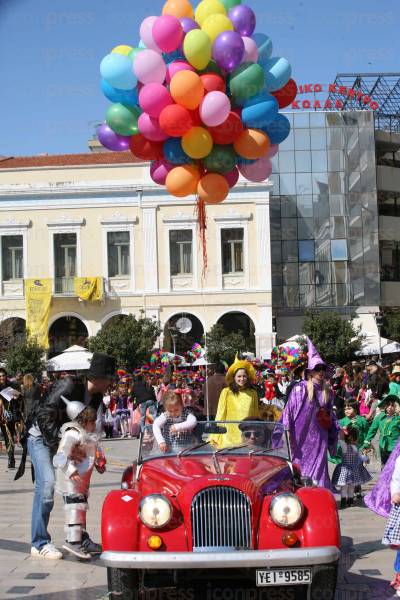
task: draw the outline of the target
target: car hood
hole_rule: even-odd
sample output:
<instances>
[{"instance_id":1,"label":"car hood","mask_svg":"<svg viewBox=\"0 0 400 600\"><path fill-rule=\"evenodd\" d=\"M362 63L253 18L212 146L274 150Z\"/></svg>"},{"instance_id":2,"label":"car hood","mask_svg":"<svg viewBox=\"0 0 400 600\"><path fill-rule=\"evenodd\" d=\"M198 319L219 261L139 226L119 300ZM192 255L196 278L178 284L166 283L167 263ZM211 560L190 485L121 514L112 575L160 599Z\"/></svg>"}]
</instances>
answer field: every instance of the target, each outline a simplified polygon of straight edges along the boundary
<instances>
[{"instance_id":1,"label":"car hood","mask_svg":"<svg viewBox=\"0 0 400 600\"><path fill-rule=\"evenodd\" d=\"M212 455L198 455L194 456L172 457L152 459L146 462L142 466L139 479L136 484L140 488L141 494L164 493L174 496L179 495L182 490L190 488L194 493L198 490L213 485L232 485L240 488L249 493L258 491L264 494L272 493L282 486L286 481L292 481L292 472L288 462L279 457L269 456L235 456L223 455L217 456L221 474L216 468Z\"/></svg>"}]
</instances>

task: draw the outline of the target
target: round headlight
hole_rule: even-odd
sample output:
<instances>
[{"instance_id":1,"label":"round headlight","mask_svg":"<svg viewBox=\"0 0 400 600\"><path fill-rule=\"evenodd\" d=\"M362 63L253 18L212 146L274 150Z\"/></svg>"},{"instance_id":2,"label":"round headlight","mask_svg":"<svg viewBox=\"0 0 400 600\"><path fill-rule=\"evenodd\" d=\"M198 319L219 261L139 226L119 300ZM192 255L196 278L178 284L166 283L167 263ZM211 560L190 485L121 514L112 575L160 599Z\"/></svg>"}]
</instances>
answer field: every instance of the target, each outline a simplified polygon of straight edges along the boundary
<instances>
[{"instance_id":1,"label":"round headlight","mask_svg":"<svg viewBox=\"0 0 400 600\"><path fill-rule=\"evenodd\" d=\"M281 527L290 527L296 525L301 518L303 513L303 506L300 500L294 494L284 493L276 496L272 499L270 507L270 515L275 524Z\"/></svg>"},{"instance_id":2,"label":"round headlight","mask_svg":"<svg viewBox=\"0 0 400 600\"><path fill-rule=\"evenodd\" d=\"M153 494L155 495L150 495L143 498L140 504L139 511L139 515L143 523L150 528L158 529L163 527L168 524L172 516L172 507L169 501L164 496Z\"/></svg>"}]
</instances>

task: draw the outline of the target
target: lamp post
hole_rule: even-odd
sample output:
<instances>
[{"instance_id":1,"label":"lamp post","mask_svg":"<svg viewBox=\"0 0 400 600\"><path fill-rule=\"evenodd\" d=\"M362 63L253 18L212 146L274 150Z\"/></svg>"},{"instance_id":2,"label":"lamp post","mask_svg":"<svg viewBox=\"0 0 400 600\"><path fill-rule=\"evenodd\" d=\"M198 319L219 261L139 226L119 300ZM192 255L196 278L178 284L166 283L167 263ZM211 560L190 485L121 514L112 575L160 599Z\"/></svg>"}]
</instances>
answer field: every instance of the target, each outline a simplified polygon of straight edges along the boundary
<instances>
[{"instance_id":1,"label":"lamp post","mask_svg":"<svg viewBox=\"0 0 400 600\"><path fill-rule=\"evenodd\" d=\"M176 354L176 344L178 336L178 330L174 327L170 327L167 329L169 329L173 345L173 349L174 357Z\"/></svg>"},{"instance_id":2,"label":"lamp post","mask_svg":"<svg viewBox=\"0 0 400 600\"><path fill-rule=\"evenodd\" d=\"M384 317L381 312L377 312L376 314L375 312L375 320L378 331L379 349L379 360L380 362L382 357L381 338L381 329L383 325Z\"/></svg>"}]
</instances>

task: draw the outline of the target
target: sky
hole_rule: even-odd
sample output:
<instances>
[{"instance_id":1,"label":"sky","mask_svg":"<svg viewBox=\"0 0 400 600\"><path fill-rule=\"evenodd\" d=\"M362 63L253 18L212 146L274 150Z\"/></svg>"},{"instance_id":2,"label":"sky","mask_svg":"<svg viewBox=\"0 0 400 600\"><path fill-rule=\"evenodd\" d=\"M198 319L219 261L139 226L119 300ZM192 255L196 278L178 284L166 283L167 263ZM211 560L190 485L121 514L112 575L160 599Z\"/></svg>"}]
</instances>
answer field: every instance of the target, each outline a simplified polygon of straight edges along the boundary
<instances>
[{"instance_id":1,"label":"sky","mask_svg":"<svg viewBox=\"0 0 400 600\"><path fill-rule=\"evenodd\" d=\"M92 136L95 123L103 121L109 103L99 89L99 63L118 44L138 45L140 24L146 16L160 14L164 1L157 0L0 0L0 156L27 156L46 153L57 154L87 152L87 140ZM292 64L294 78L298 84L333 82L337 73L366 72L400 72L400 48L398 0L384 0L381 4L371 0L337 0L330 2L323 0L245 0L257 14L257 31L265 33L272 38L274 46L273 56L285 56Z\"/></svg>"}]
</instances>

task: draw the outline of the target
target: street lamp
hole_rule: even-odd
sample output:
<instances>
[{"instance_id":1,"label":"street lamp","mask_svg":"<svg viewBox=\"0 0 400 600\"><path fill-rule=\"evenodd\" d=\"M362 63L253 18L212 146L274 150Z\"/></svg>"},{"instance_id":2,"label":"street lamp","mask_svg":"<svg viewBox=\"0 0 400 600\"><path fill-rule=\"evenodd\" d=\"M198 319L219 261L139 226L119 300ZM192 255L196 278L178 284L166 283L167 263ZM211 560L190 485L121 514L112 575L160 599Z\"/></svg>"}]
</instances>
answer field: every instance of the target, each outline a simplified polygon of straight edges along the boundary
<instances>
[{"instance_id":1,"label":"street lamp","mask_svg":"<svg viewBox=\"0 0 400 600\"><path fill-rule=\"evenodd\" d=\"M178 336L178 331L176 327L168 327L171 337L173 344L173 351L175 357L176 355L176 344Z\"/></svg>"},{"instance_id":2,"label":"street lamp","mask_svg":"<svg viewBox=\"0 0 400 600\"><path fill-rule=\"evenodd\" d=\"M381 339L381 328L383 327L384 317L381 312L378 312L374 314L376 325L378 330L379 348L379 360L381 361L382 356Z\"/></svg>"}]
</instances>

